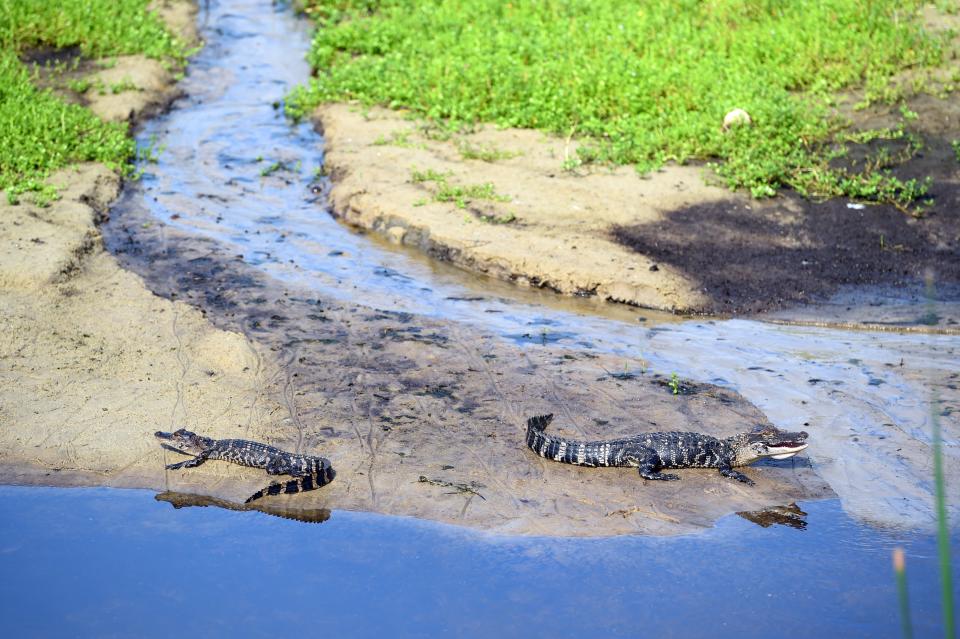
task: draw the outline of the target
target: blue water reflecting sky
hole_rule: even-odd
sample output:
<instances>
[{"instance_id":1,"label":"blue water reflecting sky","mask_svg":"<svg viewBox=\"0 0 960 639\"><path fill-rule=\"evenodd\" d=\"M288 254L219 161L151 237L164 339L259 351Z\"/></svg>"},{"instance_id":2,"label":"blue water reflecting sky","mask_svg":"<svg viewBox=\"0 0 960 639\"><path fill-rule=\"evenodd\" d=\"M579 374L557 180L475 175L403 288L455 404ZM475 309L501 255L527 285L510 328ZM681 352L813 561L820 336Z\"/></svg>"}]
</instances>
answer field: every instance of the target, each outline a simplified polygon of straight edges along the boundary
<instances>
[{"instance_id":1,"label":"blue water reflecting sky","mask_svg":"<svg viewBox=\"0 0 960 639\"><path fill-rule=\"evenodd\" d=\"M252 512L235 512L212 507L175 509L144 491L0 487L0 614L3 636L206 637L233 636L462 637L709 637L713 636L762 637L899 636L900 628L889 556L893 545L906 546L911 601L917 636L941 635L935 541L931 537L870 531L846 518L835 500L801 505L808 514L805 531L777 525L765 528L733 515L701 535L673 538L544 539L501 537L411 519L335 511L327 522L309 524Z\"/></svg>"}]
</instances>

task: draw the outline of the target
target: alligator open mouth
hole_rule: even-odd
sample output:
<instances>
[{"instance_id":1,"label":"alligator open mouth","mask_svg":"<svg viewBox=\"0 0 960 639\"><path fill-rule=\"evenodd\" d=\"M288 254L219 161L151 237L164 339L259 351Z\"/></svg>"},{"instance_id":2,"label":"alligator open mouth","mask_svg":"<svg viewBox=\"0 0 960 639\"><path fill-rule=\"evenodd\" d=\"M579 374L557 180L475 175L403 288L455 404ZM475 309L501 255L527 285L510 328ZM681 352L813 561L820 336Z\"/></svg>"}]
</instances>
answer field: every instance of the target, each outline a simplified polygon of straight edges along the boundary
<instances>
[{"instance_id":1,"label":"alligator open mouth","mask_svg":"<svg viewBox=\"0 0 960 639\"><path fill-rule=\"evenodd\" d=\"M782 442L776 445L768 445L768 450L772 459L779 460L790 458L807 448L808 444L803 441L789 441L787 442Z\"/></svg>"}]
</instances>

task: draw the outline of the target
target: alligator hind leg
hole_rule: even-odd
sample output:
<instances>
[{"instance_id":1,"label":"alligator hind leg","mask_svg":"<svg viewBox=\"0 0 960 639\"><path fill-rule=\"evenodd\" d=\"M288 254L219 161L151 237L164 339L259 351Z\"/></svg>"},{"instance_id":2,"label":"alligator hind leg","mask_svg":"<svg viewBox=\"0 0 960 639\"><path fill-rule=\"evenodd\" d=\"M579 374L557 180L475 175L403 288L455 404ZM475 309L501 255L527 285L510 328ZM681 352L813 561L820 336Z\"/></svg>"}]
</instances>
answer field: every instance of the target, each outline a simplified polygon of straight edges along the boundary
<instances>
[{"instance_id":1,"label":"alligator hind leg","mask_svg":"<svg viewBox=\"0 0 960 639\"><path fill-rule=\"evenodd\" d=\"M721 467L719 470L720 474L726 477L732 478L749 485L753 485L756 483L744 474L732 469L731 467Z\"/></svg>"},{"instance_id":2,"label":"alligator hind leg","mask_svg":"<svg viewBox=\"0 0 960 639\"><path fill-rule=\"evenodd\" d=\"M166 470L171 470L185 468L192 468L200 465L207 461L207 456L201 455L194 458L178 463L166 465Z\"/></svg>"},{"instance_id":3,"label":"alligator hind leg","mask_svg":"<svg viewBox=\"0 0 960 639\"><path fill-rule=\"evenodd\" d=\"M656 470L657 466L653 464L648 464L639 467L639 473L642 478L650 480L665 480L667 481L678 480L681 478L678 475L660 472Z\"/></svg>"},{"instance_id":4,"label":"alligator hind leg","mask_svg":"<svg viewBox=\"0 0 960 639\"><path fill-rule=\"evenodd\" d=\"M677 475L659 472L662 467L660 458L654 451L648 451L647 454L639 455L630 455L625 459L637 465L640 476L645 479L652 480L672 481L681 479Z\"/></svg>"}]
</instances>

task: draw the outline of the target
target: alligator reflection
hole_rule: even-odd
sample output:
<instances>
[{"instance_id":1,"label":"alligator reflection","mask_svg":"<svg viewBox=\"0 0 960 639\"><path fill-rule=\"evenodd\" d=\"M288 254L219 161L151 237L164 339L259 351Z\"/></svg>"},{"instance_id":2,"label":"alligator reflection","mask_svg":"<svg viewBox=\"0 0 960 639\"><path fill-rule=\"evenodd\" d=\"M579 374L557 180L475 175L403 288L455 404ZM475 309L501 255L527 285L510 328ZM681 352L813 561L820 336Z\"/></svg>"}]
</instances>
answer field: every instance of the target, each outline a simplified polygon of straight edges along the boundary
<instances>
[{"instance_id":1,"label":"alligator reflection","mask_svg":"<svg viewBox=\"0 0 960 639\"><path fill-rule=\"evenodd\" d=\"M744 512L736 512L739 516L765 528L775 525L781 525L800 530L806 529L808 523L805 519L807 513L801 510L794 502L786 506L775 506L756 511Z\"/></svg>"},{"instance_id":2,"label":"alligator reflection","mask_svg":"<svg viewBox=\"0 0 960 639\"><path fill-rule=\"evenodd\" d=\"M277 517L309 523L321 523L330 519L330 509L322 508L307 509L290 507L285 505L265 503L242 504L207 496L166 491L155 495L155 500L168 502L176 509L195 506L200 507L212 506L229 510L240 511L256 511Z\"/></svg>"}]
</instances>

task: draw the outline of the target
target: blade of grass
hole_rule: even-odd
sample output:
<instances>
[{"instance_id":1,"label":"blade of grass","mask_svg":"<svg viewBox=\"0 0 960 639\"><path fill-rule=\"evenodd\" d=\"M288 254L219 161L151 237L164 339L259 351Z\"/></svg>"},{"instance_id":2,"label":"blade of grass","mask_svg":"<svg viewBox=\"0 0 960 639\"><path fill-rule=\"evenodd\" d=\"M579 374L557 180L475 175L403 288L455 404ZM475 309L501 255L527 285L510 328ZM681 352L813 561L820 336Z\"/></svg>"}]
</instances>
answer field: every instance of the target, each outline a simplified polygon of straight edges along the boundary
<instances>
[{"instance_id":1,"label":"blade of grass","mask_svg":"<svg viewBox=\"0 0 960 639\"><path fill-rule=\"evenodd\" d=\"M949 538L949 526L947 517L942 452L941 430L939 419L939 398L937 392L933 390L930 403L932 428L934 478L935 482L935 501L938 524L937 531L938 550L941 578L941 591L944 625L944 636L948 639L956 638ZM928 313L933 313L934 285L933 272L929 271L925 275Z\"/></svg>"}]
</instances>

